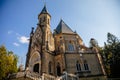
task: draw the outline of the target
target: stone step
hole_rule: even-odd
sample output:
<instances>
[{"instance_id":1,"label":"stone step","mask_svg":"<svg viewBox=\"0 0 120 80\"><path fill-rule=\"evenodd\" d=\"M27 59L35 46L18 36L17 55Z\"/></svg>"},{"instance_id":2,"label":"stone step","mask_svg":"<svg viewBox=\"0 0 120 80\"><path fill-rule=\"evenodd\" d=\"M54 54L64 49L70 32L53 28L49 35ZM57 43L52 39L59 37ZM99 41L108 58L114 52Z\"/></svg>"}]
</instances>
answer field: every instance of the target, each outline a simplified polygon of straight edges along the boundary
<instances>
[{"instance_id":1,"label":"stone step","mask_svg":"<svg viewBox=\"0 0 120 80\"><path fill-rule=\"evenodd\" d=\"M20 77L22 78L9 79L10 80L33 80L29 78Z\"/></svg>"}]
</instances>

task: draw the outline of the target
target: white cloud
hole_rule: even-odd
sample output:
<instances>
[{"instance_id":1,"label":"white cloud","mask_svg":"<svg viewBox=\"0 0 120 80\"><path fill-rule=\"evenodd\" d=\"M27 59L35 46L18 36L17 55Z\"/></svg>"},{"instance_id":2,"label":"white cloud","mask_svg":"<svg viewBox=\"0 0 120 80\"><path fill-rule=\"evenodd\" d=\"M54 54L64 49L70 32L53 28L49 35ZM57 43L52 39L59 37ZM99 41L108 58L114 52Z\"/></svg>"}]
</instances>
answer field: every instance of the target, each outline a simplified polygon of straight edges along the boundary
<instances>
[{"instance_id":1,"label":"white cloud","mask_svg":"<svg viewBox=\"0 0 120 80\"><path fill-rule=\"evenodd\" d=\"M13 45L16 46L20 46L18 43L14 42Z\"/></svg>"},{"instance_id":2,"label":"white cloud","mask_svg":"<svg viewBox=\"0 0 120 80\"><path fill-rule=\"evenodd\" d=\"M9 34L10 34L14 31L9 30L8 33Z\"/></svg>"},{"instance_id":3,"label":"white cloud","mask_svg":"<svg viewBox=\"0 0 120 80\"><path fill-rule=\"evenodd\" d=\"M21 43L26 44L24 43L29 43L29 39L28 41L29 37L23 36L22 36L18 38Z\"/></svg>"},{"instance_id":4,"label":"white cloud","mask_svg":"<svg viewBox=\"0 0 120 80\"><path fill-rule=\"evenodd\" d=\"M16 33L16 36L22 36L18 33Z\"/></svg>"}]
</instances>

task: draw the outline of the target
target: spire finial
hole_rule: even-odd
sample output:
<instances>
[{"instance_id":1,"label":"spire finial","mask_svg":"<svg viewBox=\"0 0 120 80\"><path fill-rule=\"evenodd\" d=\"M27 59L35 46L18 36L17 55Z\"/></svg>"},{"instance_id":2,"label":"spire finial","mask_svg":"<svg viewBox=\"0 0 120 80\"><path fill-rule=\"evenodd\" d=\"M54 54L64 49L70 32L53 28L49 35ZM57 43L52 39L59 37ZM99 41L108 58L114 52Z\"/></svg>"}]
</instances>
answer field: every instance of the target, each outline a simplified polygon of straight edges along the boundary
<instances>
[{"instance_id":1,"label":"spire finial","mask_svg":"<svg viewBox=\"0 0 120 80\"><path fill-rule=\"evenodd\" d=\"M44 5L46 8L46 1L44 1Z\"/></svg>"},{"instance_id":2,"label":"spire finial","mask_svg":"<svg viewBox=\"0 0 120 80\"><path fill-rule=\"evenodd\" d=\"M46 6L46 2L47 1L43 0L44 6Z\"/></svg>"},{"instance_id":3,"label":"spire finial","mask_svg":"<svg viewBox=\"0 0 120 80\"><path fill-rule=\"evenodd\" d=\"M60 17L60 20L62 20L62 17Z\"/></svg>"},{"instance_id":4,"label":"spire finial","mask_svg":"<svg viewBox=\"0 0 120 80\"><path fill-rule=\"evenodd\" d=\"M31 31L33 34L34 30L34 27L32 27Z\"/></svg>"},{"instance_id":5,"label":"spire finial","mask_svg":"<svg viewBox=\"0 0 120 80\"><path fill-rule=\"evenodd\" d=\"M45 1L44 6L42 10L39 15L43 14L47 14L51 17L49 13L48 12L47 8L46 7L46 3Z\"/></svg>"},{"instance_id":6,"label":"spire finial","mask_svg":"<svg viewBox=\"0 0 120 80\"><path fill-rule=\"evenodd\" d=\"M46 3L45 3L43 8L40 14L43 13L48 13L46 6Z\"/></svg>"},{"instance_id":7,"label":"spire finial","mask_svg":"<svg viewBox=\"0 0 120 80\"><path fill-rule=\"evenodd\" d=\"M31 34L35 33L34 32L34 27L32 27Z\"/></svg>"}]
</instances>

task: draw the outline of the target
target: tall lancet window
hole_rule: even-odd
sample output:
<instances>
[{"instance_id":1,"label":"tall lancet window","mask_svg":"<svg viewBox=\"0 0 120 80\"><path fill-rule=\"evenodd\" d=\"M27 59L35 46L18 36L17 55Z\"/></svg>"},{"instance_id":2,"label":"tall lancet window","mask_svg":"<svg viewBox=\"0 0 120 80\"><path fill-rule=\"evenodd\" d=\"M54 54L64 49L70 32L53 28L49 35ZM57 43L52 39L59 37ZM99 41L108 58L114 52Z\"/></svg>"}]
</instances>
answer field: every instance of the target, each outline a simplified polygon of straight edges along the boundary
<instances>
[{"instance_id":1,"label":"tall lancet window","mask_svg":"<svg viewBox=\"0 0 120 80\"><path fill-rule=\"evenodd\" d=\"M81 66L79 62L80 61L76 61L76 66L77 72L80 72L81 70Z\"/></svg>"},{"instance_id":2,"label":"tall lancet window","mask_svg":"<svg viewBox=\"0 0 120 80\"><path fill-rule=\"evenodd\" d=\"M56 66L57 70L57 76L60 76L61 74L61 69L59 61L57 64L57 68Z\"/></svg>"},{"instance_id":3,"label":"tall lancet window","mask_svg":"<svg viewBox=\"0 0 120 80\"><path fill-rule=\"evenodd\" d=\"M41 17L39 21L41 24L42 20Z\"/></svg>"},{"instance_id":4,"label":"tall lancet window","mask_svg":"<svg viewBox=\"0 0 120 80\"><path fill-rule=\"evenodd\" d=\"M45 22L46 21L46 17L44 16L43 18L43 22Z\"/></svg>"},{"instance_id":5,"label":"tall lancet window","mask_svg":"<svg viewBox=\"0 0 120 80\"><path fill-rule=\"evenodd\" d=\"M84 60L84 68L85 70L89 70L89 67L86 60Z\"/></svg>"},{"instance_id":6,"label":"tall lancet window","mask_svg":"<svg viewBox=\"0 0 120 80\"><path fill-rule=\"evenodd\" d=\"M74 46L71 41L68 43L68 50L70 51L74 51Z\"/></svg>"},{"instance_id":7,"label":"tall lancet window","mask_svg":"<svg viewBox=\"0 0 120 80\"><path fill-rule=\"evenodd\" d=\"M52 74L52 62L50 61L48 65L49 70L48 68L49 75L50 74Z\"/></svg>"},{"instance_id":8,"label":"tall lancet window","mask_svg":"<svg viewBox=\"0 0 120 80\"><path fill-rule=\"evenodd\" d=\"M50 24L49 18L48 20L48 24Z\"/></svg>"}]
</instances>

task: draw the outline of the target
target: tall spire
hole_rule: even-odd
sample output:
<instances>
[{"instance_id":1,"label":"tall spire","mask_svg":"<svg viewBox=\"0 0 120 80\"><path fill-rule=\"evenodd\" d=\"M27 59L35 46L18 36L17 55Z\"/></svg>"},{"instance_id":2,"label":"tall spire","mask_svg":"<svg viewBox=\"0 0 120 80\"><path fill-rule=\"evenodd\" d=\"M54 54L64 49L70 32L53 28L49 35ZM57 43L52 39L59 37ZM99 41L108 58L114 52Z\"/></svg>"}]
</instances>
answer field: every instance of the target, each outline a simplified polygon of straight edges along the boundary
<instances>
[{"instance_id":1,"label":"tall spire","mask_svg":"<svg viewBox=\"0 0 120 80\"><path fill-rule=\"evenodd\" d=\"M40 14L49 14L50 15L48 12L47 7L46 9L46 4L44 4L44 6Z\"/></svg>"},{"instance_id":2,"label":"tall spire","mask_svg":"<svg viewBox=\"0 0 120 80\"><path fill-rule=\"evenodd\" d=\"M44 6L42 10L38 16L38 18L39 20L39 16L42 14L48 14L51 18L51 16L48 11L46 7L46 4L44 4Z\"/></svg>"}]
</instances>

